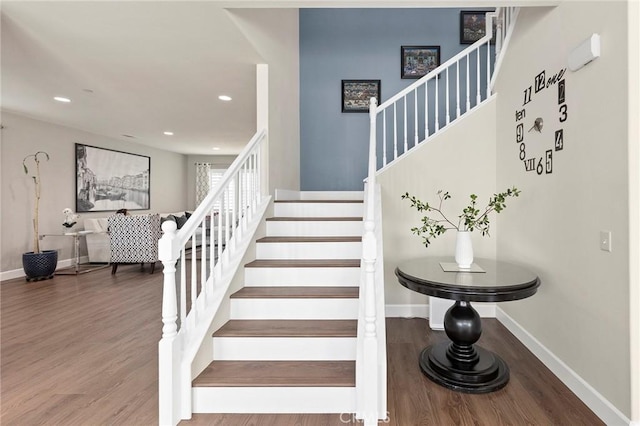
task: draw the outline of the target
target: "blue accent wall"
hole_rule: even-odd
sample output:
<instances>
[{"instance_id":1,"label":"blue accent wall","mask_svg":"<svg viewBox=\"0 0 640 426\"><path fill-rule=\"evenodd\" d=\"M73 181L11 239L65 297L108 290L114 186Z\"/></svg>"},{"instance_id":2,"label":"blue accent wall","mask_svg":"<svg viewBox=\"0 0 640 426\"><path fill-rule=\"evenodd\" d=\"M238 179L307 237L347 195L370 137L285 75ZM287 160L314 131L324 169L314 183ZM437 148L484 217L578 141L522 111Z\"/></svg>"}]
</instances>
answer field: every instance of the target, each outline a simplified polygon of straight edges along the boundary
<instances>
[{"instance_id":1,"label":"blue accent wall","mask_svg":"<svg viewBox=\"0 0 640 426\"><path fill-rule=\"evenodd\" d=\"M423 46L440 45L442 63L468 46L459 44L459 29L460 9L426 9L300 9L300 138L300 190L362 190L367 171L369 126L368 113L341 113L341 80L346 79L380 79L382 102L415 81L401 78L401 46Z\"/></svg>"}]
</instances>

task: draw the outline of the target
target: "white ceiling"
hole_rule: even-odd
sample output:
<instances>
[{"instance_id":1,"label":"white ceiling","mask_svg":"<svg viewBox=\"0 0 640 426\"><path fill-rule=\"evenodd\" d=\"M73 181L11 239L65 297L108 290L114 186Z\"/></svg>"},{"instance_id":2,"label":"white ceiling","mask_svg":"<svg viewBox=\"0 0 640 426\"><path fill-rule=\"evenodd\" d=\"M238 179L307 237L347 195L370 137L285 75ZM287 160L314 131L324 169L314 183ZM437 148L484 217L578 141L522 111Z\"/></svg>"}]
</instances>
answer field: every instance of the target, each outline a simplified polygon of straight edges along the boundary
<instances>
[{"instance_id":1,"label":"white ceiling","mask_svg":"<svg viewBox=\"0 0 640 426\"><path fill-rule=\"evenodd\" d=\"M559 0L322 0L150 1L0 1L1 17L1 105L4 110L122 140L130 141L185 154L212 155L238 154L255 131L255 65L264 61L222 7L441 7L498 5L502 3L549 4ZM72 103L63 104L53 100L54 95L72 98ZM234 101L224 102L217 99L222 93L231 96ZM162 135L165 130L174 132L173 136Z\"/></svg>"},{"instance_id":2,"label":"white ceiling","mask_svg":"<svg viewBox=\"0 0 640 426\"><path fill-rule=\"evenodd\" d=\"M118 139L125 140L186 154L212 155L237 154L255 132L255 65L262 60L251 44L233 23L225 10L209 2L43 2L1 1L2 110L8 111ZM53 96L69 97L73 102L65 104L54 101ZM232 102L219 101L218 95L231 95ZM174 131L174 136L164 136L163 131Z\"/></svg>"}]
</instances>

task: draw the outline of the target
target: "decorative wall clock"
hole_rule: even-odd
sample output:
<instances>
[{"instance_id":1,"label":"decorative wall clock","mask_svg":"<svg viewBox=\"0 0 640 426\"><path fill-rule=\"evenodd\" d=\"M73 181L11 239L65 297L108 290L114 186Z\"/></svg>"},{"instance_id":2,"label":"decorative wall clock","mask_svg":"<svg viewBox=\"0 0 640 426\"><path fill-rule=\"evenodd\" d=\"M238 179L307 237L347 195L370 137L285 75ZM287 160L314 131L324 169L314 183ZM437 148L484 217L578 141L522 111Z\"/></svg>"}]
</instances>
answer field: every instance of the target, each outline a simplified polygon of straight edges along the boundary
<instances>
[{"instance_id":1,"label":"decorative wall clock","mask_svg":"<svg viewBox=\"0 0 640 426\"><path fill-rule=\"evenodd\" d=\"M523 164L525 171L534 172L539 175L553 173L553 153L564 149L564 131L563 127L568 118L568 110L566 99L565 68L554 74L550 75L544 70L535 76L532 84L523 90L523 105L515 109L515 138L518 145L518 158Z\"/></svg>"}]
</instances>

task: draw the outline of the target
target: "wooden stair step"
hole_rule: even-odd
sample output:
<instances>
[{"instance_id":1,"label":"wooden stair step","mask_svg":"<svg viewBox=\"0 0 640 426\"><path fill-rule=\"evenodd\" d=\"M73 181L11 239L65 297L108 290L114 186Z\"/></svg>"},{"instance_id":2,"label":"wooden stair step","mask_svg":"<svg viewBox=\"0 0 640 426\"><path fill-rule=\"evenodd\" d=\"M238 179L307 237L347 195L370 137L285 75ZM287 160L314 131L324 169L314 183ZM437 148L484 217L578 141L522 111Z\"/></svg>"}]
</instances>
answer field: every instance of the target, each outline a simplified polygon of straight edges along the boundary
<instances>
[{"instance_id":1,"label":"wooden stair step","mask_svg":"<svg viewBox=\"0 0 640 426\"><path fill-rule=\"evenodd\" d=\"M356 337L357 333L357 320L230 320L214 333L212 337Z\"/></svg>"},{"instance_id":2,"label":"wooden stair step","mask_svg":"<svg viewBox=\"0 0 640 426\"><path fill-rule=\"evenodd\" d=\"M284 267L295 268L307 268L330 267L360 267L360 259L258 259L244 265L247 267L269 267L280 268Z\"/></svg>"},{"instance_id":3,"label":"wooden stair step","mask_svg":"<svg viewBox=\"0 0 640 426\"><path fill-rule=\"evenodd\" d=\"M355 387L355 361L213 361L193 382L193 386L198 387Z\"/></svg>"},{"instance_id":4,"label":"wooden stair step","mask_svg":"<svg viewBox=\"0 0 640 426\"><path fill-rule=\"evenodd\" d=\"M296 236L270 236L258 239L257 242L262 243L320 243L325 242L329 243L350 242L362 242L362 236L326 236L308 237L304 236L300 237Z\"/></svg>"},{"instance_id":5,"label":"wooden stair step","mask_svg":"<svg viewBox=\"0 0 640 426\"><path fill-rule=\"evenodd\" d=\"M364 203L364 201L363 200L359 200L353 199L355 200L275 200L274 203L310 203L314 204L331 203Z\"/></svg>"},{"instance_id":6,"label":"wooden stair step","mask_svg":"<svg viewBox=\"0 0 640 426\"><path fill-rule=\"evenodd\" d=\"M364 219L361 217L272 217L265 220L268 221L361 221Z\"/></svg>"},{"instance_id":7,"label":"wooden stair step","mask_svg":"<svg viewBox=\"0 0 640 426\"><path fill-rule=\"evenodd\" d=\"M281 298L285 299L296 298L359 298L359 287L245 287L230 296L232 298Z\"/></svg>"}]
</instances>

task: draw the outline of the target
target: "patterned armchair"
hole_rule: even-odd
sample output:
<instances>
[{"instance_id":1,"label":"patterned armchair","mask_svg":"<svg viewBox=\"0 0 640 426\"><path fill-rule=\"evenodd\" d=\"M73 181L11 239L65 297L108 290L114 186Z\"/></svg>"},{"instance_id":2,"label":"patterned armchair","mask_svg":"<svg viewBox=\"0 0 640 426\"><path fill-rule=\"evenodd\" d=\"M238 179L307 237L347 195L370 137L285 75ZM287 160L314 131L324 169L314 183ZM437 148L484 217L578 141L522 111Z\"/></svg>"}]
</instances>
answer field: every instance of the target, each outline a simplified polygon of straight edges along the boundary
<instances>
[{"instance_id":1,"label":"patterned armchair","mask_svg":"<svg viewBox=\"0 0 640 426\"><path fill-rule=\"evenodd\" d=\"M140 263L142 269L145 263L151 263L151 273L153 273L158 259L158 241L161 237L160 216L157 214L153 214L129 216L117 214L108 218L109 231L110 235L110 246L112 269L112 274L115 274L119 263Z\"/></svg>"}]
</instances>

